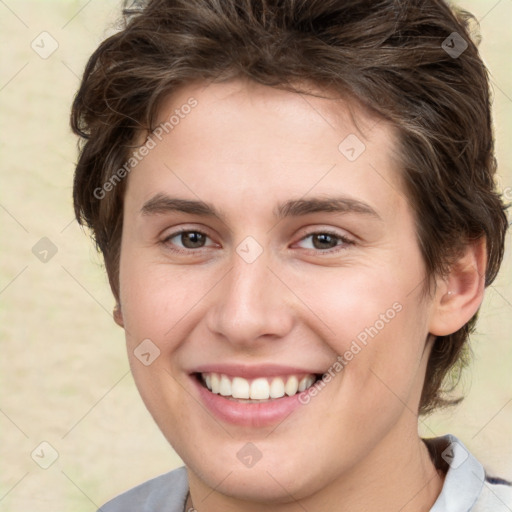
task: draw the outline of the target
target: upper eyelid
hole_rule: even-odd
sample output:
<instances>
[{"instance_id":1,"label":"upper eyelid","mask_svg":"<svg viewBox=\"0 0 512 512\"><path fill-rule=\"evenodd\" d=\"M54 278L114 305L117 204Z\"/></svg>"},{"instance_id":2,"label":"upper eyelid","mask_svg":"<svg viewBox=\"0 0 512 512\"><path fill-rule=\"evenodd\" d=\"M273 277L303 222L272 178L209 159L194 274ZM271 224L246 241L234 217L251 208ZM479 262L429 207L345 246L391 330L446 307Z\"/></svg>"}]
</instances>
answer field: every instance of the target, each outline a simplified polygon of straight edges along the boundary
<instances>
[{"instance_id":1,"label":"upper eyelid","mask_svg":"<svg viewBox=\"0 0 512 512\"><path fill-rule=\"evenodd\" d=\"M162 239L162 243L168 242L172 239L182 234L183 233L200 233L206 237L208 239L215 244L217 244L216 243L209 234L201 230L195 229L184 229L172 232L167 235ZM196 249L197 250L203 249L207 247L210 247L211 245L209 246L204 246ZM195 249L192 249L187 249L191 251Z\"/></svg>"},{"instance_id":2,"label":"upper eyelid","mask_svg":"<svg viewBox=\"0 0 512 512\"><path fill-rule=\"evenodd\" d=\"M327 234L332 235L338 237L342 239L349 239L353 241L358 238L345 230L341 230L341 228L325 227L326 228L306 227L298 231L300 237L299 240L302 240L307 237L316 234ZM337 230L343 231L341 232Z\"/></svg>"},{"instance_id":3,"label":"upper eyelid","mask_svg":"<svg viewBox=\"0 0 512 512\"><path fill-rule=\"evenodd\" d=\"M316 229L310 230L307 228L302 228L298 231L302 234L300 239L317 234L328 234L340 237L341 238L349 238L352 236L339 233L333 228ZM198 232L207 236L211 238L211 237L208 233L206 228L186 228L180 228L165 235L164 239L171 238L185 232Z\"/></svg>"},{"instance_id":4,"label":"upper eyelid","mask_svg":"<svg viewBox=\"0 0 512 512\"><path fill-rule=\"evenodd\" d=\"M179 228L167 228L161 232L166 234L162 236L164 240L178 235L182 233L191 232L197 232L202 234L210 238L212 238L210 234L209 235L209 230L205 227L198 228L188 227L181 227Z\"/></svg>"},{"instance_id":5,"label":"upper eyelid","mask_svg":"<svg viewBox=\"0 0 512 512\"><path fill-rule=\"evenodd\" d=\"M327 231L315 231L305 235L298 239L293 245L303 241L308 238L317 234L327 234L335 237L339 239L341 243L331 248L324 250L316 250L315 252L327 253L330 251L334 251L338 246L343 245L352 245L356 243L352 237L346 236L338 233ZM305 250L311 250L310 248Z\"/></svg>"}]
</instances>

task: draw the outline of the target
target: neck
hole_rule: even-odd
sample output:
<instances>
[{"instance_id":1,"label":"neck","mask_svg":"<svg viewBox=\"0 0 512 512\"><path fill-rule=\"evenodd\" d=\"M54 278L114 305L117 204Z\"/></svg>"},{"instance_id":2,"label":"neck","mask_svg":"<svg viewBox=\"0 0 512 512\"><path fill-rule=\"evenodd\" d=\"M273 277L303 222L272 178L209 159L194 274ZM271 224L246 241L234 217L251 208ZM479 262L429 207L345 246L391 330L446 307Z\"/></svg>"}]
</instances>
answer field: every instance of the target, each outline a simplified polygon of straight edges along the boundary
<instances>
[{"instance_id":1,"label":"neck","mask_svg":"<svg viewBox=\"0 0 512 512\"><path fill-rule=\"evenodd\" d=\"M382 512L428 512L441 492L444 476L437 470L432 462L427 448L416 432L415 417L406 430L400 429L391 433L350 471L343 472L326 486L312 494L297 501L291 496L283 496L281 503L269 502L250 502L229 495L229 478L226 479L225 494L209 487L192 472L188 470L191 495L187 501L186 511L191 509L198 512L254 512L264 510L276 512L295 512L299 508L307 510L321 510L327 512L361 512L369 510L378 510ZM208 496L203 501L200 496Z\"/></svg>"}]
</instances>

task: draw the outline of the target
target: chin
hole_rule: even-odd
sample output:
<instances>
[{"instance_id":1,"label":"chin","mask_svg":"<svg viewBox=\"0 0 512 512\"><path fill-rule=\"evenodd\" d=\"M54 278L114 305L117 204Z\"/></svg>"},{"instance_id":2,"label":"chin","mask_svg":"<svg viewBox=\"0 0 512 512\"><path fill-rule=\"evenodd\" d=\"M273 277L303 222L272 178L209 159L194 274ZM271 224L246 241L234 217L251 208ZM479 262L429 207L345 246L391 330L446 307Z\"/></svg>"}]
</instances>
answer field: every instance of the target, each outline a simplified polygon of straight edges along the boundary
<instances>
[{"instance_id":1,"label":"chin","mask_svg":"<svg viewBox=\"0 0 512 512\"><path fill-rule=\"evenodd\" d=\"M251 467L245 467L236 456L236 451L240 450L239 445L244 446L243 442L235 441L236 449L224 447L219 448L217 452L210 452L207 458L198 456L199 450L188 457L185 453L183 458L189 472L193 472L196 477L209 487L225 495L241 500L271 505L286 503L309 496L327 484L328 476L325 471L321 474L316 475L314 471L314 462L319 458L312 455L312 463L307 463L304 456L299 459L293 455L298 451L282 444L283 449L279 451L273 450L269 447L262 449L262 458ZM265 452L271 455L265 456Z\"/></svg>"}]
</instances>

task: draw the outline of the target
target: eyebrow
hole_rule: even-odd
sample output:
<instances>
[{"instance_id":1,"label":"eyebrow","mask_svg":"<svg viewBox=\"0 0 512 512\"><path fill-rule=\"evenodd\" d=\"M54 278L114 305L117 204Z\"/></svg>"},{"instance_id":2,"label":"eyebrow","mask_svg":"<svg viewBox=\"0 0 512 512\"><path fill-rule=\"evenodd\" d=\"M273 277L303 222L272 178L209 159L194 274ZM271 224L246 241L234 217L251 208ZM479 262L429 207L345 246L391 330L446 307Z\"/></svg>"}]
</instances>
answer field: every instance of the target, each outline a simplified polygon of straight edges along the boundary
<instances>
[{"instance_id":1,"label":"eyebrow","mask_svg":"<svg viewBox=\"0 0 512 512\"><path fill-rule=\"evenodd\" d=\"M297 217L319 212L336 213L357 213L380 219L378 213L369 205L361 201L346 197L331 197L327 198L313 197L314 198L290 200L278 205L274 211L275 216L280 219L288 217ZM176 198L159 193L144 203L140 212L144 216L177 212L216 218L224 222L224 215L211 204L200 200L192 200Z\"/></svg>"},{"instance_id":2,"label":"eyebrow","mask_svg":"<svg viewBox=\"0 0 512 512\"><path fill-rule=\"evenodd\" d=\"M337 197L321 198L317 198L290 200L278 206L276 211L277 217L282 218L290 216L299 216L319 212L352 213L363 214L380 219L378 213L369 205L361 201L346 197Z\"/></svg>"}]
</instances>

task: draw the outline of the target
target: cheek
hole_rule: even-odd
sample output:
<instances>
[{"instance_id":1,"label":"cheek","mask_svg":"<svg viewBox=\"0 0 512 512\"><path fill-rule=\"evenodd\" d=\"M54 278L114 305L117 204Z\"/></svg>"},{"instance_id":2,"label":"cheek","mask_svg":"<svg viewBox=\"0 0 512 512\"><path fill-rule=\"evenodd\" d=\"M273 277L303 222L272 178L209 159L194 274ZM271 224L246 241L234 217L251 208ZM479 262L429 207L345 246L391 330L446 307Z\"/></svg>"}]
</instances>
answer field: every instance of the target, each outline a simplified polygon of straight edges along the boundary
<instances>
[{"instance_id":1,"label":"cheek","mask_svg":"<svg viewBox=\"0 0 512 512\"><path fill-rule=\"evenodd\" d=\"M388 330L388 326L395 323L404 302L404 286L400 286L400 280L391 268L359 268L333 268L328 272L323 268L309 270L307 276L291 275L289 281L294 283L294 290L299 297L304 297L306 303L311 310L328 328L327 341L335 345L339 355L349 348L350 342L357 339L364 344L374 332Z\"/></svg>"},{"instance_id":2,"label":"cheek","mask_svg":"<svg viewBox=\"0 0 512 512\"><path fill-rule=\"evenodd\" d=\"M120 274L122 310L125 326L127 349L130 366L137 388L147 408L170 442L175 442L175 438L184 421L179 414L186 408L185 397L183 393L184 376L174 369L179 363L179 348L187 336L187 327L194 311L194 305L199 302L202 294L199 287L190 286L189 276L177 269L173 269L172 275L167 266L147 262L142 258L130 258L127 251L122 262Z\"/></svg>"},{"instance_id":3,"label":"cheek","mask_svg":"<svg viewBox=\"0 0 512 512\"><path fill-rule=\"evenodd\" d=\"M329 277L319 272L317 276L309 276L306 284L297 278L294 282L302 288L296 292L305 297L317 316L327 327L324 331L325 341L338 356L336 365L332 367L332 373L341 375L339 401L345 406L359 404L358 410L361 415L382 407L384 403L395 402L399 408L409 401L411 391L422 378L421 369L424 347L428 333L427 305L418 298L419 289L411 293L417 282L421 266L418 261L417 272L408 277L409 267L404 267L404 271L390 265L384 268L360 269L357 273L350 269L336 269ZM365 409L359 406L364 403Z\"/></svg>"},{"instance_id":4,"label":"cheek","mask_svg":"<svg viewBox=\"0 0 512 512\"><path fill-rule=\"evenodd\" d=\"M162 349L169 350L173 349L173 342L180 327L180 322L194 314L195 307L199 305L206 292L214 285L215 281L211 271L207 269L196 268L193 272L184 267L176 267L171 269L168 265L150 263L142 261L129 261L127 257L120 273L122 310L129 343L135 342L134 338L149 338L158 342Z\"/></svg>"}]
</instances>

